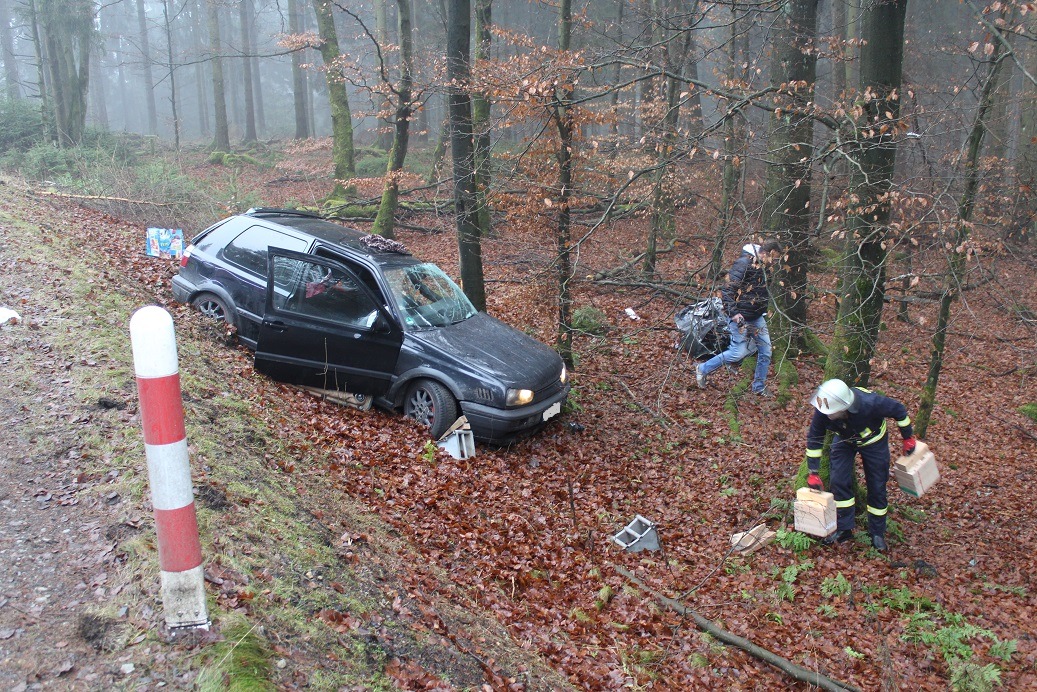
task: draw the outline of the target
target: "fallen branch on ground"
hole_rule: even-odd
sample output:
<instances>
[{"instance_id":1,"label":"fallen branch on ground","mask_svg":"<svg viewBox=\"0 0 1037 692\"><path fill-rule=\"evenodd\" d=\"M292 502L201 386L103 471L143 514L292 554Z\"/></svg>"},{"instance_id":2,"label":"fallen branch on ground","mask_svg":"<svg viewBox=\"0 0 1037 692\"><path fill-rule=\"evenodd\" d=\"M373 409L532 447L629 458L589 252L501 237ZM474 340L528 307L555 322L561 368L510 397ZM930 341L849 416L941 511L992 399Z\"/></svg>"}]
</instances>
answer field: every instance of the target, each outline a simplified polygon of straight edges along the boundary
<instances>
[{"instance_id":1,"label":"fallen branch on ground","mask_svg":"<svg viewBox=\"0 0 1037 692\"><path fill-rule=\"evenodd\" d=\"M54 196L72 199L103 201L121 202L125 203L147 205L161 207L174 206L178 203L172 202L157 202L145 200L135 200L126 198L94 195L82 195L45 190L38 190L38 194Z\"/></svg>"},{"instance_id":2,"label":"fallen branch on ground","mask_svg":"<svg viewBox=\"0 0 1037 692\"><path fill-rule=\"evenodd\" d=\"M738 647L757 658L778 668L795 679L834 692L859 692L855 687L828 678L815 671L809 670L756 645L750 641L725 630L677 601L664 596L653 590L623 567L616 565L615 568L618 573L643 590L655 597L662 605L682 615L690 616L699 628L725 643Z\"/></svg>"}]
</instances>

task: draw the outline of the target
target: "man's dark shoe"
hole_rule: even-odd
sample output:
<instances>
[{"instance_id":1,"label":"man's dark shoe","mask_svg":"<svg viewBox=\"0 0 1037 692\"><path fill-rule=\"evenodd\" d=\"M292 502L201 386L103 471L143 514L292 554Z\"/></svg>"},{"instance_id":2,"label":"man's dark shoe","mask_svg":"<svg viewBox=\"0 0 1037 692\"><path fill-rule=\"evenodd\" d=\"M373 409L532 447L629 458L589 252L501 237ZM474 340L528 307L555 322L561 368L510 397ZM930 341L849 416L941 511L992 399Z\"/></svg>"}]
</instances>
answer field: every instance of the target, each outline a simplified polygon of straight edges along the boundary
<instances>
[{"instance_id":1,"label":"man's dark shoe","mask_svg":"<svg viewBox=\"0 0 1037 692\"><path fill-rule=\"evenodd\" d=\"M853 539L853 530L839 530L822 539L820 542L822 546L830 546L838 543L842 543Z\"/></svg>"},{"instance_id":2,"label":"man's dark shoe","mask_svg":"<svg viewBox=\"0 0 1037 692\"><path fill-rule=\"evenodd\" d=\"M886 552L888 548L887 544L883 535L877 534L872 534L871 537L872 544L875 550L881 552Z\"/></svg>"}]
</instances>

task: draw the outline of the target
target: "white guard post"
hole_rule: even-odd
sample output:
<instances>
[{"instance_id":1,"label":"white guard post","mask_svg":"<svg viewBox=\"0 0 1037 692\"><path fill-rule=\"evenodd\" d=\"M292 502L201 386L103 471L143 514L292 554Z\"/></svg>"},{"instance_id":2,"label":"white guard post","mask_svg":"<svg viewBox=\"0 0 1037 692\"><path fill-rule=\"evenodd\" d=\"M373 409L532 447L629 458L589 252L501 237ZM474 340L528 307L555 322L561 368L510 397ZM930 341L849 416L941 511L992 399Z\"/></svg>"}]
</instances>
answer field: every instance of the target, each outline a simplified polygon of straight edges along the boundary
<instances>
[{"instance_id":1,"label":"white guard post","mask_svg":"<svg viewBox=\"0 0 1037 692\"><path fill-rule=\"evenodd\" d=\"M130 332L147 460L150 489L155 518L161 577L161 591L166 624L170 628L209 628L201 551L190 472L173 321L168 312L157 306L148 306L137 311L130 320Z\"/></svg>"}]
</instances>

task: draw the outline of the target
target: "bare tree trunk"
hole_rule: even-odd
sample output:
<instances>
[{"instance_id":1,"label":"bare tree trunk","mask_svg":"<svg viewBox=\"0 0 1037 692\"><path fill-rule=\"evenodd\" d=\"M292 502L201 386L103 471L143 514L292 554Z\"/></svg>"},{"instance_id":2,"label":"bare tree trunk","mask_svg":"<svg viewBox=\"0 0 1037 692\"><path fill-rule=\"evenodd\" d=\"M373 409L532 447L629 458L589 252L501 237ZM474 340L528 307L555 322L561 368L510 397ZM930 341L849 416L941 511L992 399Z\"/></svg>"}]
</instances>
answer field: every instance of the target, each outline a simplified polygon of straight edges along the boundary
<instances>
[{"instance_id":1,"label":"bare tree trunk","mask_svg":"<svg viewBox=\"0 0 1037 692\"><path fill-rule=\"evenodd\" d=\"M243 74L245 121L244 143L254 142L257 138L254 98L253 89L251 32L250 25L252 17L250 0L239 0L239 17L242 46L244 57L241 63Z\"/></svg>"},{"instance_id":2,"label":"bare tree trunk","mask_svg":"<svg viewBox=\"0 0 1037 692\"><path fill-rule=\"evenodd\" d=\"M446 148L449 137L450 128L449 115L440 125L432 157L432 163L426 180L426 184L432 184L437 180L445 159Z\"/></svg>"},{"instance_id":3,"label":"bare tree trunk","mask_svg":"<svg viewBox=\"0 0 1037 692\"><path fill-rule=\"evenodd\" d=\"M806 295L808 287L807 265L811 241L810 206L813 147L813 122L808 111L814 101L817 59L816 40L818 0L791 0L776 21L772 83L778 86L785 85L780 102L781 110L771 121L768 148L770 161L761 220L766 235L782 240L787 250L786 259L769 281L775 309L771 322L777 364L799 351L801 331L806 328Z\"/></svg>"},{"instance_id":4,"label":"bare tree trunk","mask_svg":"<svg viewBox=\"0 0 1037 692\"><path fill-rule=\"evenodd\" d=\"M117 47L115 51L115 55L117 67L117 79L122 116L122 126L124 132L128 132L134 129L134 123L130 120L134 112L130 107L131 100L128 95L128 81L126 77L125 62L125 54L122 48L122 41L117 38L116 43Z\"/></svg>"},{"instance_id":5,"label":"bare tree trunk","mask_svg":"<svg viewBox=\"0 0 1037 692\"><path fill-rule=\"evenodd\" d=\"M620 119L618 110L620 99L620 90L617 86L611 90L610 97L610 109L613 117L610 123L611 140L610 161L614 163L620 150ZM623 42L623 26L624 10L627 0L616 0L617 21L615 25L617 34L614 40L615 44L621 46ZM623 67L622 62L617 60L614 65L612 83L618 86L621 82Z\"/></svg>"},{"instance_id":6,"label":"bare tree trunk","mask_svg":"<svg viewBox=\"0 0 1037 692\"><path fill-rule=\"evenodd\" d=\"M491 175L490 170L490 104L485 94L475 90L472 96L477 216L477 222L481 237L489 237L491 233L491 217L489 205L487 201ZM476 0L475 11L475 63L489 59L492 19L492 0Z\"/></svg>"},{"instance_id":7,"label":"bare tree trunk","mask_svg":"<svg viewBox=\"0 0 1037 692\"><path fill-rule=\"evenodd\" d=\"M144 83L148 122L148 132L151 136L157 135L157 112L154 91L154 80L152 70L152 62L149 33L145 8L145 0L137 0L136 7L140 40L140 48L142 65L141 70Z\"/></svg>"},{"instance_id":8,"label":"bare tree trunk","mask_svg":"<svg viewBox=\"0 0 1037 692\"><path fill-rule=\"evenodd\" d=\"M37 19L44 50L43 54L51 82L58 145L63 147L77 144L82 140L87 110L87 97L89 85L90 39L93 29L93 5L81 0L68 4L54 0L36 0Z\"/></svg>"},{"instance_id":9,"label":"bare tree trunk","mask_svg":"<svg viewBox=\"0 0 1037 692\"><path fill-rule=\"evenodd\" d=\"M957 297L965 280L965 245L969 237L972 217L981 174L980 157L986 127L985 123L992 108L1001 70L1004 63L1004 50L1001 41L994 40L989 74L983 88L975 119L971 129L964 154L964 165L966 172L966 182L958 207L958 218L953 239L949 240L944 246L949 248L949 267L944 279L944 284L937 321L930 354L930 363L915 419L915 433L924 439L936 400L936 392L941 372L952 303Z\"/></svg>"},{"instance_id":10,"label":"bare tree trunk","mask_svg":"<svg viewBox=\"0 0 1037 692\"><path fill-rule=\"evenodd\" d=\"M470 79L471 4L469 0L448 0L447 60L447 76L450 83L449 91L450 135L453 164L454 196L462 289L478 310L485 310L486 302L479 229L476 218L477 208L475 189L474 144L473 140L471 99L469 95Z\"/></svg>"},{"instance_id":11,"label":"bare tree trunk","mask_svg":"<svg viewBox=\"0 0 1037 692\"><path fill-rule=\"evenodd\" d=\"M208 137L210 132L210 117L208 99L208 92L205 87L208 81L205 62L199 61L195 68L195 83L198 107L199 137L203 139ZM203 36L201 21L201 17L205 9L204 0L195 0L195 11L191 13L192 21L192 36L195 40L195 46L199 53L204 53Z\"/></svg>"},{"instance_id":12,"label":"bare tree trunk","mask_svg":"<svg viewBox=\"0 0 1037 692\"><path fill-rule=\"evenodd\" d=\"M848 13L847 5L845 0L837 0L831 3L832 33L832 38L840 40L840 44L834 52L837 57L843 57L846 53L846 46L845 42ZM832 83L833 101L841 102L847 83L847 73L844 63L838 59L833 59L832 64Z\"/></svg>"},{"instance_id":13,"label":"bare tree trunk","mask_svg":"<svg viewBox=\"0 0 1037 692\"><path fill-rule=\"evenodd\" d=\"M667 23L657 34L663 47L661 64L667 75L662 82L666 88L663 102L665 109L659 124L659 133L656 145L656 168L653 183L653 200L648 241L642 270L648 277L655 274L657 255L657 243L660 238L667 240L672 239L676 232L676 211L670 169L671 159L677 139L681 105L680 90L683 82L681 78L692 47L692 31L686 30L682 36ZM663 27L664 17L677 16L679 9L676 2L669 0L664 7L660 22ZM692 3L691 16L697 14L698 4L696 0Z\"/></svg>"},{"instance_id":14,"label":"bare tree trunk","mask_svg":"<svg viewBox=\"0 0 1037 692\"><path fill-rule=\"evenodd\" d=\"M559 165L558 216L556 235L557 258L556 263L558 283L558 325L557 348L568 368L574 368L572 315L573 301L570 285L574 272L571 251L571 228L570 203L573 181L573 154L575 147L573 136L572 106L573 90L568 80L558 80L567 86L555 89L555 101L553 115L559 136L558 161ZM572 17L571 12L571 0L559 0L559 51L563 53L570 50Z\"/></svg>"},{"instance_id":15,"label":"bare tree trunk","mask_svg":"<svg viewBox=\"0 0 1037 692\"><path fill-rule=\"evenodd\" d=\"M861 15L863 8L863 0L843 0L847 5L847 16L844 36L845 42L843 54L845 59L844 66L844 79L846 87L853 89L859 85L860 75L859 63L860 59Z\"/></svg>"},{"instance_id":16,"label":"bare tree trunk","mask_svg":"<svg viewBox=\"0 0 1037 692\"><path fill-rule=\"evenodd\" d=\"M170 89L170 102L172 117L175 148L180 150L181 127L178 104L178 96L176 76L173 60L174 53L173 34L169 16L169 8L171 0L163 0L163 9L164 23L167 42L167 64Z\"/></svg>"},{"instance_id":17,"label":"bare tree trunk","mask_svg":"<svg viewBox=\"0 0 1037 692\"><path fill-rule=\"evenodd\" d=\"M686 75L690 83L688 87L690 91L687 101L687 125L689 133L694 138L702 133L704 128L701 100L701 93L699 87L692 85L699 80L698 58L695 54L696 45L694 32L688 31L688 46L685 70ZM696 1L695 6L697 11L698 5Z\"/></svg>"},{"instance_id":18,"label":"bare tree trunk","mask_svg":"<svg viewBox=\"0 0 1037 692\"><path fill-rule=\"evenodd\" d=\"M308 90L307 77L302 68L302 56L301 51L294 51L291 56L294 112L295 116L295 138L300 139L308 138L312 132L310 127L307 106L307 96ZM289 30L290 34L299 34L301 30L299 0L288 0L288 10Z\"/></svg>"},{"instance_id":19,"label":"bare tree trunk","mask_svg":"<svg viewBox=\"0 0 1037 692\"><path fill-rule=\"evenodd\" d=\"M255 13L254 0L242 0L248 5L250 18L249 25L250 39L249 43L254 53L249 58L252 79L257 137L262 137L266 132L266 126L262 82L259 67L259 59L257 55L259 43L257 24L255 20Z\"/></svg>"},{"instance_id":20,"label":"bare tree trunk","mask_svg":"<svg viewBox=\"0 0 1037 692\"><path fill-rule=\"evenodd\" d=\"M107 108L107 101L104 84L105 80L99 79L94 81L89 94L93 116L96 123L99 127L106 131L110 129ZM91 59L93 62L92 72L99 73L104 69L102 53L97 49L91 50Z\"/></svg>"},{"instance_id":21,"label":"bare tree trunk","mask_svg":"<svg viewBox=\"0 0 1037 692\"><path fill-rule=\"evenodd\" d=\"M716 281L724 270L724 249L734 221L734 212L737 201L743 163L741 155L745 136L744 117L740 111L729 110L725 115L724 164L722 177L721 218L714 241L707 270L707 278L711 281ZM729 24L730 28L728 74L729 79L733 81L744 75L743 60L746 51L742 48L744 40L744 17L739 17L737 8L732 4Z\"/></svg>"},{"instance_id":22,"label":"bare tree trunk","mask_svg":"<svg viewBox=\"0 0 1037 692\"><path fill-rule=\"evenodd\" d=\"M390 151L386 180L378 213L373 226L373 232L389 238L394 237L394 216L398 205L399 185L399 175L402 170L408 147L410 120L412 116L412 106L411 102L413 81L412 73L413 49L410 0L397 0L398 33L400 42L400 81L395 93L398 100L395 111L394 136Z\"/></svg>"},{"instance_id":23,"label":"bare tree trunk","mask_svg":"<svg viewBox=\"0 0 1037 692\"><path fill-rule=\"evenodd\" d=\"M214 145L218 151L230 151L229 128L226 103L224 73L221 54L222 48L219 21L219 5L217 0L207 0L208 10L208 35L211 54L213 95L214 103L215 136Z\"/></svg>"},{"instance_id":24,"label":"bare tree trunk","mask_svg":"<svg viewBox=\"0 0 1037 692\"><path fill-rule=\"evenodd\" d=\"M5 92L9 99L16 99L21 97L20 79L17 60L14 53L13 35L11 29L11 15L9 5L9 0L0 0L0 48L4 64L5 86Z\"/></svg>"},{"instance_id":25,"label":"bare tree trunk","mask_svg":"<svg viewBox=\"0 0 1037 692\"><path fill-rule=\"evenodd\" d=\"M340 196L344 194L343 182L355 177L355 155L350 107L343 74L338 62L340 55L337 33L332 12L332 5L325 0L313 0L319 34L322 40L320 51L323 60L332 119L333 141L333 160L335 171L335 196Z\"/></svg>"},{"instance_id":26,"label":"bare tree trunk","mask_svg":"<svg viewBox=\"0 0 1037 692\"><path fill-rule=\"evenodd\" d=\"M45 50L40 31L40 22L37 10L36 0L26 0L29 14L30 32L35 52L37 73L37 82L40 101L41 119L44 124L44 130L47 138L56 143L56 134L54 122L54 112L52 108L50 92L45 64Z\"/></svg>"},{"instance_id":27,"label":"bare tree trunk","mask_svg":"<svg viewBox=\"0 0 1037 692\"><path fill-rule=\"evenodd\" d=\"M887 236L890 208L888 193L891 187L896 155L896 134L898 130L906 0L893 0L884 4L873 5L862 16L861 91L872 93L872 99L865 103L863 119L858 124L855 139L857 148L849 186L858 201L848 212L846 241L841 275L840 302L836 318L835 331L825 367L825 378L840 378L852 385L866 385L870 379L871 362L878 336L884 297L887 253Z\"/></svg>"},{"instance_id":28,"label":"bare tree trunk","mask_svg":"<svg viewBox=\"0 0 1037 692\"><path fill-rule=\"evenodd\" d=\"M1017 181L1020 186L1026 186L1032 189L1037 185L1037 85L1028 79L1023 79L1019 96L1020 106L1020 117L1018 138L1019 148L1016 166ZM1030 223L1015 240L1025 240L1031 235L1037 232L1037 202L1032 195L1026 201L1027 210L1032 218ZM1026 69L1032 75L1037 74L1037 47L1031 42L1027 42L1024 55ZM1031 33L1037 30L1037 20L1031 16L1026 22L1026 27Z\"/></svg>"},{"instance_id":29,"label":"bare tree trunk","mask_svg":"<svg viewBox=\"0 0 1037 692\"><path fill-rule=\"evenodd\" d=\"M374 0L375 26L375 37L380 47L382 56L386 56L386 49L390 44L390 40L388 28L388 21L387 0ZM376 139L376 146L383 151L389 152L394 140L394 127L387 114L377 119L378 132ZM388 95L384 95L379 109L384 115L394 108ZM387 64L384 69L390 69Z\"/></svg>"}]
</instances>

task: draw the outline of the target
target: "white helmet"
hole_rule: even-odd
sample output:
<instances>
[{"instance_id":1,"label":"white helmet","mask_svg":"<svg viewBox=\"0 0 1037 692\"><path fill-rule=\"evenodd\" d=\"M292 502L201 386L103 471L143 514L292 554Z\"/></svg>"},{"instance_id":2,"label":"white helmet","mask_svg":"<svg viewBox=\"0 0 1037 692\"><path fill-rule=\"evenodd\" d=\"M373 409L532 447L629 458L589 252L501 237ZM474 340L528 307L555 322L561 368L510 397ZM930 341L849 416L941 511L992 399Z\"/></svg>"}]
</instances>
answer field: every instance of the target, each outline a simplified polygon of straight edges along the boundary
<instances>
[{"instance_id":1,"label":"white helmet","mask_svg":"<svg viewBox=\"0 0 1037 692\"><path fill-rule=\"evenodd\" d=\"M822 413L827 415L841 412L849 408L854 403L854 393L842 380L832 379L822 383L815 393L812 402L815 408Z\"/></svg>"}]
</instances>

